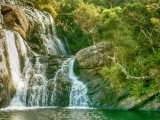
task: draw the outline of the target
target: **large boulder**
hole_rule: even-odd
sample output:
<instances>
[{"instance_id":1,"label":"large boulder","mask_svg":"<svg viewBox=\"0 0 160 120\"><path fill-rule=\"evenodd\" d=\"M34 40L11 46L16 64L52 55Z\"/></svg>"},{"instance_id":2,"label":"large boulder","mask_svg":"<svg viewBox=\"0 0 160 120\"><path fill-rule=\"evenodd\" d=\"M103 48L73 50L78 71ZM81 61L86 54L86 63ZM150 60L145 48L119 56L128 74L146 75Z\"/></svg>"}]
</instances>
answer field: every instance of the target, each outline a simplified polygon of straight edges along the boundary
<instances>
[{"instance_id":1,"label":"large boulder","mask_svg":"<svg viewBox=\"0 0 160 120\"><path fill-rule=\"evenodd\" d=\"M2 5L2 13L4 21L4 23L7 29L13 30L18 32L25 40L26 38L26 33L28 29L28 22L27 17L24 11L10 4L6 4Z\"/></svg>"},{"instance_id":2,"label":"large boulder","mask_svg":"<svg viewBox=\"0 0 160 120\"><path fill-rule=\"evenodd\" d=\"M97 52L99 52L104 55L108 54L110 52L111 48L111 46L110 46L104 42L99 42L101 43L97 43L97 47L94 46L94 45L81 50L80 51L76 53L76 57L78 61L79 65L79 68L95 68L104 66L104 64L109 63L110 60L104 57L104 58Z\"/></svg>"}]
</instances>

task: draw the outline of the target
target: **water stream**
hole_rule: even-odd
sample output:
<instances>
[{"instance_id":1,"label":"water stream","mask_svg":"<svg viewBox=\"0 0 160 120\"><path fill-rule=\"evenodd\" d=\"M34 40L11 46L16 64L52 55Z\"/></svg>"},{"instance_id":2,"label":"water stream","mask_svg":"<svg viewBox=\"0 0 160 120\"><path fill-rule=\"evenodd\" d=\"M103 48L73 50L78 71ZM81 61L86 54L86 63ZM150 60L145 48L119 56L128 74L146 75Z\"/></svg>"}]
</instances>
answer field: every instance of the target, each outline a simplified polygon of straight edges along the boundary
<instances>
[{"instance_id":1,"label":"water stream","mask_svg":"<svg viewBox=\"0 0 160 120\"><path fill-rule=\"evenodd\" d=\"M48 82L49 81L46 75L47 63L41 63L40 60L40 55L32 51L28 46L23 39L18 33L14 33L10 31L5 31L6 37L7 42L6 43L8 50L10 67L12 75L12 78L16 87L16 92L10 104L9 108L24 107L52 107L56 105L57 99L56 101L57 93L57 88L56 86L60 79L60 77L59 79L60 74L68 79L71 83L71 88L68 107L88 107L88 102L89 102L88 98L86 94L87 93L87 89L85 85L81 82L79 81L77 76L74 73L74 69L73 71L74 65L75 57L69 58L63 61L61 68L57 71L54 78L52 78L54 81L55 86L54 87L51 97L49 97L49 92L47 88ZM41 23L41 27L40 34L43 41L43 45L47 53L47 54L62 55L66 55L70 54L69 45L66 38L65 39L65 44L61 42L61 41L57 36L55 24L53 19L50 15L48 16L47 16L43 13L41 11L35 10L35 13L34 13L30 11L29 10L30 14L34 14L38 17L39 22ZM22 62L20 58L23 58L24 65L23 70L21 70ZM51 30L49 27L50 25L52 28ZM30 56L27 56L29 52ZM69 53L66 52L69 51ZM67 48L68 50L65 49Z\"/></svg>"},{"instance_id":2,"label":"water stream","mask_svg":"<svg viewBox=\"0 0 160 120\"><path fill-rule=\"evenodd\" d=\"M80 81L79 80L77 76L75 75L74 70L74 66L75 58L72 58L68 61L70 61L69 66L69 76L72 82L72 85L70 95L70 102L69 107L86 107L90 106L88 104L89 100L86 94L87 94L87 90L86 85L85 85Z\"/></svg>"},{"instance_id":3,"label":"water stream","mask_svg":"<svg viewBox=\"0 0 160 120\"><path fill-rule=\"evenodd\" d=\"M8 55L9 62L11 73L12 79L14 83L14 84L16 87L16 91L17 91L15 95L12 100L11 105L14 103L15 104L17 105L15 106L22 106L22 103L20 101L20 96L19 94L25 85L23 80L22 79L20 68L21 67L20 64L20 59L19 59L21 55L21 59L25 59L27 56L27 48L26 44L23 40L21 36L17 33L16 32L14 33L10 31L4 30L4 31L6 38L6 43ZM18 37L15 37L16 36Z\"/></svg>"}]
</instances>

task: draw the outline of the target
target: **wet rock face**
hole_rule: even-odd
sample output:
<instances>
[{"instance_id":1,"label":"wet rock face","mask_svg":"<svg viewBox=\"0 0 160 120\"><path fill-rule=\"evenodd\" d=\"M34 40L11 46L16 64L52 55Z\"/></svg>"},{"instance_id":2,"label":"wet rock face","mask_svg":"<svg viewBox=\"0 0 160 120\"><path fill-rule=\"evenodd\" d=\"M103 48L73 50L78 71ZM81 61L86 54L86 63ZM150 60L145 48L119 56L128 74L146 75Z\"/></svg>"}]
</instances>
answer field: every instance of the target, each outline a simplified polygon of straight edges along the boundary
<instances>
[{"instance_id":1,"label":"wet rock face","mask_svg":"<svg viewBox=\"0 0 160 120\"><path fill-rule=\"evenodd\" d=\"M93 107L100 108L104 108L109 106L117 102L118 99L116 91L110 87L110 83L109 80L104 81L104 78L99 75L98 76L98 71L97 73L93 75L92 72L96 70L93 69L80 69L79 76L80 80L84 83L86 84L87 90L88 88L87 94L89 97L91 102L91 106Z\"/></svg>"},{"instance_id":2,"label":"wet rock face","mask_svg":"<svg viewBox=\"0 0 160 120\"><path fill-rule=\"evenodd\" d=\"M0 75L0 102L2 100L3 94L3 81Z\"/></svg>"},{"instance_id":3,"label":"wet rock face","mask_svg":"<svg viewBox=\"0 0 160 120\"><path fill-rule=\"evenodd\" d=\"M95 68L104 66L105 62L107 65L110 61L110 60L104 57L103 59L98 53L97 50L101 53L102 54L104 55L109 53L111 49L111 48L112 47L107 44L103 42L99 43L97 43L97 49L96 48L95 46L91 46L81 50L80 51L76 53L76 57L78 61L79 65L79 68L84 68L86 69L91 68Z\"/></svg>"},{"instance_id":4,"label":"wet rock face","mask_svg":"<svg viewBox=\"0 0 160 120\"><path fill-rule=\"evenodd\" d=\"M64 107L69 106L70 95L71 85L71 81L69 77L67 72L63 69L60 69L64 60L67 60L69 56L57 55L51 55L47 56L38 56L38 60L39 62L37 65L37 57L30 58L30 62L32 63L34 69L36 68L38 64L39 64L43 65L43 69L42 67L44 73L43 75L39 74L34 74L34 70L30 70L29 72L31 77L29 79L29 84L27 92L27 96L26 103L27 101L27 106L33 106L39 104L39 106L43 106L44 100L45 102L45 106L55 106ZM43 99L45 98L46 100ZM45 96L44 94L45 92ZM34 97L33 95L34 93Z\"/></svg>"},{"instance_id":5,"label":"wet rock face","mask_svg":"<svg viewBox=\"0 0 160 120\"><path fill-rule=\"evenodd\" d=\"M65 107L69 106L70 95L71 87L71 81L68 75L67 71L63 70L65 69L60 69L63 62L65 60L69 57L71 56L54 55L49 55L48 60L48 65L46 71L46 75L48 79L49 80L47 84L48 92L48 104L49 106L53 106L54 104L54 106ZM54 102L52 102L50 101L53 94L54 94ZM44 59L40 60L43 61L47 61Z\"/></svg>"},{"instance_id":6,"label":"wet rock face","mask_svg":"<svg viewBox=\"0 0 160 120\"><path fill-rule=\"evenodd\" d=\"M97 80L93 80L93 81L88 83L87 85L88 89L88 95L89 95L92 102L92 106L95 107L107 107L117 102L117 94L115 90L110 87L106 87L107 82L104 82L103 79L99 79Z\"/></svg>"},{"instance_id":7,"label":"wet rock face","mask_svg":"<svg viewBox=\"0 0 160 120\"><path fill-rule=\"evenodd\" d=\"M7 29L13 30L18 32L25 40L26 38L26 33L28 29L28 21L26 15L24 11L12 5L8 4L4 4L3 6L2 4L2 16L3 14L4 24L5 24Z\"/></svg>"},{"instance_id":8,"label":"wet rock face","mask_svg":"<svg viewBox=\"0 0 160 120\"><path fill-rule=\"evenodd\" d=\"M55 91L56 89L55 96L55 104L53 105L58 106L65 107L69 106L70 97L71 85L71 81L67 73L66 73L62 70L60 71L59 71L57 80L56 81L56 86Z\"/></svg>"}]
</instances>

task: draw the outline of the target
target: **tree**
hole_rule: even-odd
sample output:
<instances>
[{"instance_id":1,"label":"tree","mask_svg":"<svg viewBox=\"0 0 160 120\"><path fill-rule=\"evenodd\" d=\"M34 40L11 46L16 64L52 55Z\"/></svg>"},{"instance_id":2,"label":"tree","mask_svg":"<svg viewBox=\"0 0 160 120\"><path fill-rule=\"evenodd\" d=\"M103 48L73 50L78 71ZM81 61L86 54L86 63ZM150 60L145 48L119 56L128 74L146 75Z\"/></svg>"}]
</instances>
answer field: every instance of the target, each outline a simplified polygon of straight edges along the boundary
<instances>
[{"instance_id":1,"label":"tree","mask_svg":"<svg viewBox=\"0 0 160 120\"><path fill-rule=\"evenodd\" d=\"M104 18L106 15L107 19L104 22L103 26L105 26L103 29L104 38L110 39L114 47L114 52L112 56L106 55L108 56L104 56L98 51L97 51L101 57L106 57L113 60L116 65L126 74L127 78L128 79L132 78L133 79L143 79L148 78L148 76L142 77L134 77L129 74L126 70L117 60L116 55L115 57L116 50L115 50L121 43L128 45L135 45L133 44L126 44L128 42L124 42L125 40L129 40L128 39L129 36L125 36L125 30L122 32L118 32L125 28L121 26L123 26L120 19L117 14L120 10L119 6L118 8L113 9L112 12L106 12L107 10L102 13ZM80 25L82 30L83 31L87 34L91 35L95 46L96 46L96 38L95 36L101 26L102 23L99 21L101 20L100 9L95 7L93 4L84 3L82 0L79 0L77 9L74 11L72 13L76 22L76 23ZM124 41L118 41L119 36L120 37L126 38L126 39L123 39ZM106 13L107 15L104 14Z\"/></svg>"},{"instance_id":2,"label":"tree","mask_svg":"<svg viewBox=\"0 0 160 120\"><path fill-rule=\"evenodd\" d=\"M82 1L84 0L78 0L76 6L77 4L76 10L73 11L72 14L75 21L78 25L80 25L83 32L92 36L94 42L95 40L95 36L97 35L94 35L98 32L101 25L100 20L101 20L100 15L100 8L96 8L93 4L88 4L88 3L86 4Z\"/></svg>"}]
</instances>

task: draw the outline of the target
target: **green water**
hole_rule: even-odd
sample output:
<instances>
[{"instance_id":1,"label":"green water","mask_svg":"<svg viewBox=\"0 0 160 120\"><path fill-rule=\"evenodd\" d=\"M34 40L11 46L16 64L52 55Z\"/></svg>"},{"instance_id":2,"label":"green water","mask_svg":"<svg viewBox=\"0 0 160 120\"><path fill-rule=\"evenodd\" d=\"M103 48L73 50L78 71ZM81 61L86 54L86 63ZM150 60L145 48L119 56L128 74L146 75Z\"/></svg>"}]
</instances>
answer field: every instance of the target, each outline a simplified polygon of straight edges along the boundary
<instances>
[{"instance_id":1,"label":"green water","mask_svg":"<svg viewBox=\"0 0 160 120\"><path fill-rule=\"evenodd\" d=\"M76 109L58 108L36 108L38 109L34 109L16 110L0 110L0 120L160 120L160 112L150 111L127 111L115 110L89 109Z\"/></svg>"}]
</instances>

